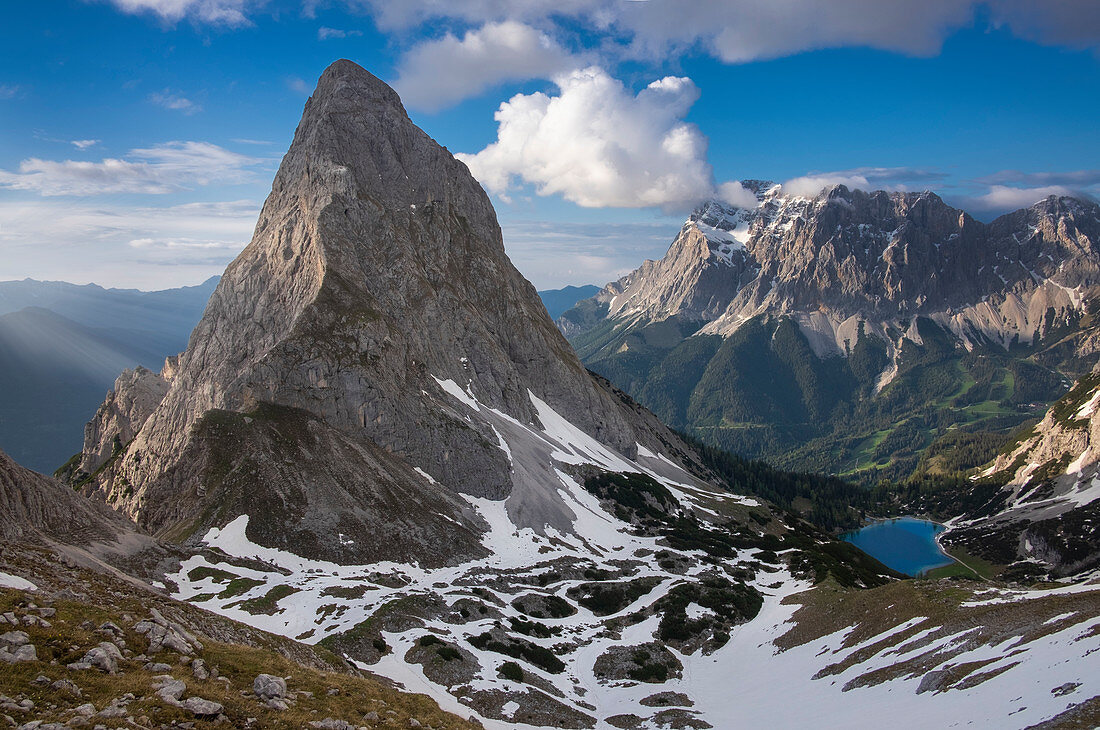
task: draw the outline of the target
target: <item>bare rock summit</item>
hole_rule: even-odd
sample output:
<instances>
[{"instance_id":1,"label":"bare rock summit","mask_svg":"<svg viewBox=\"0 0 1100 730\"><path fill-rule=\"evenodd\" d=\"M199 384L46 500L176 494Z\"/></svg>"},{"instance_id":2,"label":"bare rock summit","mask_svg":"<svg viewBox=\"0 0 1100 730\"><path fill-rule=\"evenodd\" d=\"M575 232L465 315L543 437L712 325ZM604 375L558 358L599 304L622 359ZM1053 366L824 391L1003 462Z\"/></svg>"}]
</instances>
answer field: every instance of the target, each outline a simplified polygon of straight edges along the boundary
<instances>
[{"instance_id":1,"label":"bare rock summit","mask_svg":"<svg viewBox=\"0 0 1100 730\"><path fill-rule=\"evenodd\" d=\"M342 59L324 71L274 180L250 244L226 270L185 352L161 376L167 391L150 413L131 407L134 418L117 418L110 405L146 402L116 391L87 434L81 469L94 476L87 488L158 536L184 542L247 514L247 539L307 556L351 563L382 559L446 562L478 556L484 525L463 495L509 501L509 513L519 526L569 528L573 513L554 496L559 483L541 441L522 453L507 448L502 433L541 424L539 415L550 412L626 458L637 456L639 444L673 454L687 451L656 419L587 371L546 313L534 288L508 261L492 203L466 167L410 121L395 91L356 64ZM148 393L156 390L147 378L130 378Z\"/></svg>"}]
</instances>

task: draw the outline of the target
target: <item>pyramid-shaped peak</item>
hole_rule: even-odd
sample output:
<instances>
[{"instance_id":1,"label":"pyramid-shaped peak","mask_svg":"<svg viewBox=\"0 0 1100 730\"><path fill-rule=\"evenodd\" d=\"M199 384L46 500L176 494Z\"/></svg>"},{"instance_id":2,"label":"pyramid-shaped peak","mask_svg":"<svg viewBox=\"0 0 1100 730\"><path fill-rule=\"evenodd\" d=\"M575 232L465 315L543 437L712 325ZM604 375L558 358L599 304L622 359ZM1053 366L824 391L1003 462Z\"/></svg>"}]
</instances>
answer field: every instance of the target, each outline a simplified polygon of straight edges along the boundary
<instances>
[{"instance_id":1,"label":"pyramid-shaped peak","mask_svg":"<svg viewBox=\"0 0 1100 730\"><path fill-rule=\"evenodd\" d=\"M378 106L395 107L404 111L398 94L383 81L359 65L347 59L339 59L328 66L322 74L311 99L314 103L336 99L344 99L361 106Z\"/></svg>"}]
</instances>

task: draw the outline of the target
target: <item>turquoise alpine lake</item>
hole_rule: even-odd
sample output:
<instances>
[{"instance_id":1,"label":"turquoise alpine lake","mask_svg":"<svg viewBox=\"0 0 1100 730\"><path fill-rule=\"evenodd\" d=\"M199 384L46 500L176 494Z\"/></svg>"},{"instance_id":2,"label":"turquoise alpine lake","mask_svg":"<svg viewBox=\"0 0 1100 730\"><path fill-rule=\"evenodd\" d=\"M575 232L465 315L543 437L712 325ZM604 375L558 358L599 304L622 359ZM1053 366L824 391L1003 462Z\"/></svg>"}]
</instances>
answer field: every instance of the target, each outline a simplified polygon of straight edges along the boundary
<instances>
[{"instance_id":1,"label":"turquoise alpine lake","mask_svg":"<svg viewBox=\"0 0 1100 730\"><path fill-rule=\"evenodd\" d=\"M842 539L855 545L890 568L910 576L916 576L931 569L951 564L953 560L941 550L934 537L946 529L935 522L909 517L902 517L872 523L856 531L843 534Z\"/></svg>"}]
</instances>

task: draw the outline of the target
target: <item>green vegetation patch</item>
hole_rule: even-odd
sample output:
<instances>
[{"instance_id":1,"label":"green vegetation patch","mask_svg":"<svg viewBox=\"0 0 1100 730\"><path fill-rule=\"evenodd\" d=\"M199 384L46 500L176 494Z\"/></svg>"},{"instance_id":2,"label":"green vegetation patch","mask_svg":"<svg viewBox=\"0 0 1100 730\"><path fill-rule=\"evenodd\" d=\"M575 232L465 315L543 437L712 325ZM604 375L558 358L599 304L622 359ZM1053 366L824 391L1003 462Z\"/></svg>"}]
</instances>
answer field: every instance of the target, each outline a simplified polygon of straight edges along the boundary
<instances>
[{"instance_id":1,"label":"green vegetation patch","mask_svg":"<svg viewBox=\"0 0 1100 730\"><path fill-rule=\"evenodd\" d=\"M650 525L657 525L665 523L671 515L680 512L680 505L670 491L654 479L644 474L602 472L585 480L584 488L602 500L613 501L615 516L626 522L639 522Z\"/></svg>"},{"instance_id":2,"label":"green vegetation patch","mask_svg":"<svg viewBox=\"0 0 1100 730\"><path fill-rule=\"evenodd\" d=\"M536 621L529 621L512 617L510 620L512 630L530 636L541 638L549 638L562 632L561 627L551 627Z\"/></svg>"},{"instance_id":3,"label":"green vegetation patch","mask_svg":"<svg viewBox=\"0 0 1100 730\"><path fill-rule=\"evenodd\" d=\"M524 678L524 673L522 667L514 661L504 661L498 669L498 675L505 679L519 683L523 682Z\"/></svg>"},{"instance_id":4,"label":"green vegetation patch","mask_svg":"<svg viewBox=\"0 0 1100 730\"><path fill-rule=\"evenodd\" d=\"M246 577L239 577L231 579L224 590L218 594L219 598L224 599L231 598L247 592L253 588L264 585L265 581L255 579Z\"/></svg>"},{"instance_id":5,"label":"green vegetation patch","mask_svg":"<svg viewBox=\"0 0 1100 730\"><path fill-rule=\"evenodd\" d=\"M703 577L700 581L678 584L654 604L655 609L662 614L657 636L664 642L685 642L709 634L718 646L728 641L728 626L752 620L758 614L763 602L761 594L753 587L740 583L735 583L720 575L714 574ZM687 615L686 608L693 603L708 609L713 615L690 619Z\"/></svg>"},{"instance_id":6,"label":"green vegetation patch","mask_svg":"<svg viewBox=\"0 0 1100 730\"><path fill-rule=\"evenodd\" d=\"M489 631L469 639L469 643L476 648L485 651L490 651L526 661L552 674L561 674L565 669L565 664L550 650L530 642L505 635L497 639Z\"/></svg>"},{"instance_id":7,"label":"green vegetation patch","mask_svg":"<svg viewBox=\"0 0 1100 730\"><path fill-rule=\"evenodd\" d=\"M556 595L529 595L516 598L512 602L512 606L523 613L534 618L563 618L571 616L577 612L575 607L568 601Z\"/></svg>"},{"instance_id":8,"label":"green vegetation patch","mask_svg":"<svg viewBox=\"0 0 1100 730\"><path fill-rule=\"evenodd\" d=\"M209 578L218 583L226 583L240 576L211 566L201 566L192 570L187 574L190 580L197 581Z\"/></svg>"},{"instance_id":9,"label":"green vegetation patch","mask_svg":"<svg viewBox=\"0 0 1100 730\"><path fill-rule=\"evenodd\" d=\"M272 588L263 596L246 600L240 603L238 607L252 615L262 614L273 615L278 609L278 601L300 591L298 588L286 585L277 585Z\"/></svg>"},{"instance_id":10,"label":"green vegetation patch","mask_svg":"<svg viewBox=\"0 0 1100 730\"><path fill-rule=\"evenodd\" d=\"M569 588L567 594L582 606L588 609L598 616L605 616L619 612L641 597L647 594L663 580L657 577L647 577L623 582L601 582L585 583Z\"/></svg>"},{"instance_id":11,"label":"green vegetation patch","mask_svg":"<svg viewBox=\"0 0 1100 730\"><path fill-rule=\"evenodd\" d=\"M321 596L329 596L349 600L362 598L369 590L378 590L372 586L331 586L323 590Z\"/></svg>"}]
</instances>

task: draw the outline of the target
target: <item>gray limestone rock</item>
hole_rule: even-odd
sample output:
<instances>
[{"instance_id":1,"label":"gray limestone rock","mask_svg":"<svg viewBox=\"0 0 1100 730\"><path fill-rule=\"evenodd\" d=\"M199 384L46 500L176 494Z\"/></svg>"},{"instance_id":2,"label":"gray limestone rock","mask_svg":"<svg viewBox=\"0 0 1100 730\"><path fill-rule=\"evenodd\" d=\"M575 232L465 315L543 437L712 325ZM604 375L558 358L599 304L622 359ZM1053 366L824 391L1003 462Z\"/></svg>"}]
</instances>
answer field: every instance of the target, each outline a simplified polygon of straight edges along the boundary
<instances>
[{"instance_id":1,"label":"gray limestone rock","mask_svg":"<svg viewBox=\"0 0 1100 730\"><path fill-rule=\"evenodd\" d=\"M116 646L109 642L104 642L99 645L89 650L85 655L81 661L95 668L110 674L114 674L118 672L118 662L122 657L120 652Z\"/></svg>"},{"instance_id":2,"label":"gray limestone rock","mask_svg":"<svg viewBox=\"0 0 1100 730\"><path fill-rule=\"evenodd\" d=\"M0 647L11 650L30 643L29 635L23 631L10 631L0 635Z\"/></svg>"},{"instance_id":3,"label":"gray limestone rock","mask_svg":"<svg viewBox=\"0 0 1100 730\"><path fill-rule=\"evenodd\" d=\"M794 318L819 355L846 354L845 339L854 347L860 322L870 334L889 340L888 329L904 330L913 316L929 317L967 342L995 342L1006 348L1015 337L1025 344L1054 325L1046 316L1052 307L1060 318L1083 310L1081 293L1100 282L1100 207L1089 201L1052 196L985 225L931 193L864 192L833 185L811 198L787 194L779 186L748 180L745 185L756 192L759 204L755 209L733 208L717 202L706 203L692 214L662 260L648 262L560 317L559 325L572 336L606 320L639 326L675 317L701 325L703 332L729 336L748 320L761 313Z\"/></svg>"},{"instance_id":4,"label":"gray limestone rock","mask_svg":"<svg viewBox=\"0 0 1100 730\"><path fill-rule=\"evenodd\" d=\"M548 316L535 291L508 260L490 200L467 168L410 121L393 89L350 61L337 61L324 72L309 102L259 218L253 240L227 269L185 351L171 369L167 392L120 454L87 487L155 533L186 540L247 514L249 539L310 557L354 564L386 559L441 565L484 555L478 536L485 527L456 493L499 499L512 495L509 513L520 527L570 529L575 515L557 496L558 476L522 449L501 449L498 434L520 423L541 430L535 397L599 442L633 458L639 443L677 458L689 452L670 431L587 372ZM118 426L90 426L83 456L89 465L103 458ZM101 412L114 424L120 403L148 403L123 382Z\"/></svg>"},{"instance_id":5,"label":"gray limestone rock","mask_svg":"<svg viewBox=\"0 0 1100 730\"><path fill-rule=\"evenodd\" d=\"M78 698L82 696L82 692L78 685L71 680L63 678L53 682L50 686L56 691L65 694Z\"/></svg>"},{"instance_id":6,"label":"gray limestone rock","mask_svg":"<svg viewBox=\"0 0 1100 730\"><path fill-rule=\"evenodd\" d=\"M222 705L216 702L197 697L190 697L182 703L182 708L192 713L197 717L213 717L221 714L224 709Z\"/></svg>"},{"instance_id":7,"label":"gray limestone rock","mask_svg":"<svg viewBox=\"0 0 1100 730\"><path fill-rule=\"evenodd\" d=\"M0 661L8 663L19 663L37 661L37 652L36 647L32 644L27 644L14 648L12 650L0 649Z\"/></svg>"},{"instance_id":8,"label":"gray limestone rock","mask_svg":"<svg viewBox=\"0 0 1100 730\"><path fill-rule=\"evenodd\" d=\"M92 474L133 439L140 427L167 393L169 381L160 374L154 373L143 367L139 366L133 370L126 370L117 379L114 387L91 421L85 426L85 444L95 444L95 449L82 455L80 470L85 474Z\"/></svg>"},{"instance_id":9,"label":"gray limestone rock","mask_svg":"<svg viewBox=\"0 0 1100 730\"><path fill-rule=\"evenodd\" d=\"M255 679L253 683L253 691L257 697L262 699L285 698L287 695L287 687L286 682L283 678L268 674L260 674Z\"/></svg>"},{"instance_id":10,"label":"gray limestone rock","mask_svg":"<svg viewBox=\"0 0 1100 730\"><path fill-rule=\"evenodd\" d=\"M152 685L158 696L169 705L179 706L181 697L186 690L186 684L181 680L176 679L170 675L160 675L155 677Z\"/></svg>"}]
</instances>

